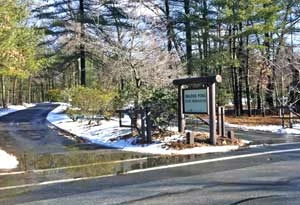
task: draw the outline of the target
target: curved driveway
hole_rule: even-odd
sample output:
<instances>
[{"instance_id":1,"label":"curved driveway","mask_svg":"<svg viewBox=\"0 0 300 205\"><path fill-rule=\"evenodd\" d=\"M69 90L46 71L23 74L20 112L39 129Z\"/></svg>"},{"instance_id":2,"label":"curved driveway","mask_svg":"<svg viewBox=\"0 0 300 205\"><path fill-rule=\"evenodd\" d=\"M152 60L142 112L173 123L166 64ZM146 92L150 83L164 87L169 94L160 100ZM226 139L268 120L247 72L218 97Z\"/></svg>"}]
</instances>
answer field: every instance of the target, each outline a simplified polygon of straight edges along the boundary
<instances>
[{"instance_id":1,"label":"curved driveway","mask_svg":"<svg viewBox=\"0 0 300 205\"><path fill-rule=\"evenodd\" d=\"M75 143L75 142L65 137L58 133L56 129L51 129L48 127L49 123L46 119L48 113L59 105L54 105L52 104L46 103L44 104L39 104L33 107L23 110L19 111L0 117L0 147L5 150L9 152L17 154L26 152L41 153L61 152L67 150L67 145L71 145Z\"/></svg>"}]
</instances>

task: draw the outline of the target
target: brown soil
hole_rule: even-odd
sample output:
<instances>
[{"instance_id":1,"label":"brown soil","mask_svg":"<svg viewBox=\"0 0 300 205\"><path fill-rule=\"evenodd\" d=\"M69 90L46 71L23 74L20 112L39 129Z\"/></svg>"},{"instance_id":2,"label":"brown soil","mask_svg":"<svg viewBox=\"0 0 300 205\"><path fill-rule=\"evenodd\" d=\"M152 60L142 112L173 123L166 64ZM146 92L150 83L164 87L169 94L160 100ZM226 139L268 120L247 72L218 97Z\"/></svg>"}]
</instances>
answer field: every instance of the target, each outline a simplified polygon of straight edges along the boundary
<instances>
[{"instance_id":1,"label":"brown soil","mask_svg":"<svg viewBox=\"0 0 300 205\"><path fill-rule=\"evenodd\" d=\"M170 142L165 144L164 147L168 149L173 148L171 149L181 150L187 148L200 147L207 146L211 146L210 143L209 134L205 132L193 132L194 139L194 143L193 145L189 144L188 145L184 139L184 141ZM231 145L235 145L244 146L245 144L240 140L236 138L232 139L227 138L217 137L217 146ZM154 137L157 139L161 139L167 136L169 136L177 133L169 131L167 135L164 134L160 135L158 134Z\"/></svg>"},{"instance_id":2,"label":"brown soil","mask_svg":"<svg viewBox=\"0 0 300 205\"><path fill-rule=\"evenodd\" d=\"M242 125L256 126L257 125L280 125L281 123L281 119L277 116L268 116L264 117L260 116L256 116L250 117L246 116L236 117L230 116L226 116L224 120L228 123ZM204 132L193 132L194 138L194 143L193 145L187 144L186 140L181 141L179 140L175 142L171 142L167 143L163 146L168 149L171 148L179 150L187 148L189 148L207 146L211 146L210 143L209 134ZM242 146L246 145L242 142L242 140L236 138L232 139L221 137L217 137L217 146L232 145L237 145ZM152 136L153 140L162 140L166 137L169 137L175 134L179 134L179 133L171 131L158 131L157 133ZM197 115L203 119L207 119L208 115ZM146 142L140 141L139 144L143 144Z\"/></svg>"}]
</instances>

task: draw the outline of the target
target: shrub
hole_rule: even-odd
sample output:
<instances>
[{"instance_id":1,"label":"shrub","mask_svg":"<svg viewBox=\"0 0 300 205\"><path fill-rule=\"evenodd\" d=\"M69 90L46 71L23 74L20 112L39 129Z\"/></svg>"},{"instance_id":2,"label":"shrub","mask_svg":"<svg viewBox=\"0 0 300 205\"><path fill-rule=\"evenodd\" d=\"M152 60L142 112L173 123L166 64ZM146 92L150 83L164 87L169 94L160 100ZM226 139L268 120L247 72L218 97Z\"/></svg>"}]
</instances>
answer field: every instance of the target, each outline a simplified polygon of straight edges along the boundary
<instances>
[{"instance_id":1,"label":"shrub","mask_svg":"<svg viewBox=\"0 0 300 205\"><path fill-rule=\"evenodd\" d=\"M52 102L57 102L62 101L62 91L58 89L51 89L47 91L46 96L47 99Z\"/></svg>"},{"instance_id":2,"label":"shrub","mask_svg":"<svg viewBox=\"0 0 300 205\"><path fill-rule=\"evenodd\" d=\"M99 114L103 115L108 118L113 114L115 108L115 104L114 100L115 100L117 96L117 92L114 90L106 90L99 88L90 88L79 86L66 90L65 93L65 97L67 97L71 102L72 107L80 108L79 109L80 114Z\"/></svg>"},{"instance_id":3,"label":"shrub","mask_svg":"<svg viewBox=\"0 0 300 205\"><path fill-rule=\"evenodd\" d=\"M177 106L177 98L176 91L172 89L168 88L163 88L161 89L153 89L149 96L143 103L144 105L149 107L151 112L151 119L154 123L156 125L164 129L168 126L169 126L171 120L175 118L176 114Z\"/></svg>"}]
</instances>

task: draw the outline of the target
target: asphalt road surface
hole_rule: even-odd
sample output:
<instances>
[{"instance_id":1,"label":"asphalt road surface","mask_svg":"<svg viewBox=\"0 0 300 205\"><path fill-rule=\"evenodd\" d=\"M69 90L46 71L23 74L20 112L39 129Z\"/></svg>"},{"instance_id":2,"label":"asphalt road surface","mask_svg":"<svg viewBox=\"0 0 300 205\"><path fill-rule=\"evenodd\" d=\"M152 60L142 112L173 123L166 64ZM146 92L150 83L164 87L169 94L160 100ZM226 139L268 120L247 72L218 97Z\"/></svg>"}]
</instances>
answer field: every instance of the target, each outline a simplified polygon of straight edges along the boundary
<instances>
[{"instance_id":1,"label":"asphalt road surface","mask_svg":"<svg viewBox=\"0 0 300 205\"><path fill-rule=\"evenodd\" d=\"M74 143L74 141L68 139L59 134L58 134L57 130L50 129L48 126L49 125L46 119L47 114L57 106L52 104L38 104L38 105L27 109L8 114L0 118L0 143L2 148L7 151L18 154L22 152L47 153L66 151L66 146Z\"/></svg>"},{"instance_id":2,"label":"asphalt road surface","mask_svg":"<svg viewBox=\"0 0 300 205\"><path fill-rule=\"evenodd\" d=\"M98 204L206 204L300 204L300 144L296 138L286 140L285 136L274 135L275 142L291 142L287 144L268 146L263 146L226 153L211 154L196 156L187 156L185 160L175 158L174 162L187 162L183 164L176 164L172 162L170 166L164 166L172 160L168 157L156 158L146 157L131 160L131 155L128 161L117 162L123 171L116 171L109 160L117 160L110 158L107 163L94 165L92 161L88 162L87 156L97 160L94 156L96 152L77 150L73 157L61 155L57 156L61 162L61 157L72 160L76 159L83 155L82 161L77 161L70 171L68 167L56 168L51 165L46 172L39 170L31 170L35 165L19 173L0 174L0 205L24 204L28 205L41 204L61 204L65 205ZM78 145L77 143L64 137L55 130L49 128L45 116L56 106L49 104L41 104L32 108L7 115L0 119L0 134L1 146L16 153L25 152L30 152L53 155L58 152L69 153L70 147ZM267 135L254 134L253 139L267 140L272 139L272 134L268 133ZM111 176L100 176L99 170L110 171ZM252 133L244 132L245 136L251 137ZM113 156L114 151L108 153L109 157Z\"/></svg>"},{"instance_id":3,"label":"asphalt road surface","mask_svg":"<svg viewBox=\"0 0 300 205\"><path fill-rule=\"evenodd\" d=\"M135 173L129 173L122 175L100 178L84 179L76 181L50 184L34 185L24 188L4 190L0 191L0 204L24 204L28 205L47 204L55 205L59 204L66 205L97 204L126 204L130 205L139 204L226 204L230 205L241 204L299 204L300 198L300 144L287 144L289 145L267 146L242 150L235 153L226 153L221 157L213 155L199 161L195 161L188 164L176 165L169 167L154 168L153 170L140 170Z\"/></svg>"},{"instance_id":4,"label":"asphalt road surface","mask_svg":"<svg viewBox=\"0 0 300 205\"><path fill-rule=\"evenodd\" d=\"M25 153L49 153L66 152L72 150L75 146L79 149L87 150L94 149L107 149L107 147L96 145L77 143L76 140L66 137L67 133L63 133L59 130L52 126L46 119L49 112L58 106L54 104L48 103L41 103L33 107L23 110L19 111L0 117L0 144L2 148L10 153L14 153L15 155L19 155Z\"/></svg>"}]
</instances>

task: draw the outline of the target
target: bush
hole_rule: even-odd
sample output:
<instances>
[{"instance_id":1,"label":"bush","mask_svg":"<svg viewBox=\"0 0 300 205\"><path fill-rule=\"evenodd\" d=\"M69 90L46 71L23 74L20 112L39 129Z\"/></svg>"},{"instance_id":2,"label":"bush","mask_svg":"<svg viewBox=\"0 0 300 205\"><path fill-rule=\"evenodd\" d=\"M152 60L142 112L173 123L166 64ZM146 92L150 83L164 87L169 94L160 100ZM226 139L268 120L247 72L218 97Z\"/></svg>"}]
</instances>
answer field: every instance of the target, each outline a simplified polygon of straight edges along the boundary
<instances>
[{"instance_id":1,"label":"bush","mask_svg":"<svg viewBox=\"0 0 300 205\"><path fill-rule=\"evenodd\" d=\"M52 102L57 102L62 101L62 91L58 89L51 89L47 91L46 96L47 99Z\"/></svg>"},{"instance_id":2,"label":"bush","mask_svg":"<svg viewBox=\"0 0 300 205\"><path fill-rule=\"evenodd\" d=\"M149 107L151 112L151 118L155 125L159 126L159 127L164 129L168 126L169 126L171 120L175 118L177 109L177 95L175 90L167 88L162 88L164 89L153 89L149 96L143 103L144 105Z\"/></svg>"},{"instance_id":3,"label":"bush","mask_svg":"<svg viewBox=\"0 0 300 205\"><path fill-rule=\"evenodd\" d=\"M114 113L115 107L115 100L117 96L117 92L114 90L106 90L99 88L90 88L78 86L70 89L66 90L64 95L68 99L69 99L72 106L73 107L79 108L80 115L81 114L99 114L104 115L104 117L108 118Z\"/></svg>"}]
</instances>

